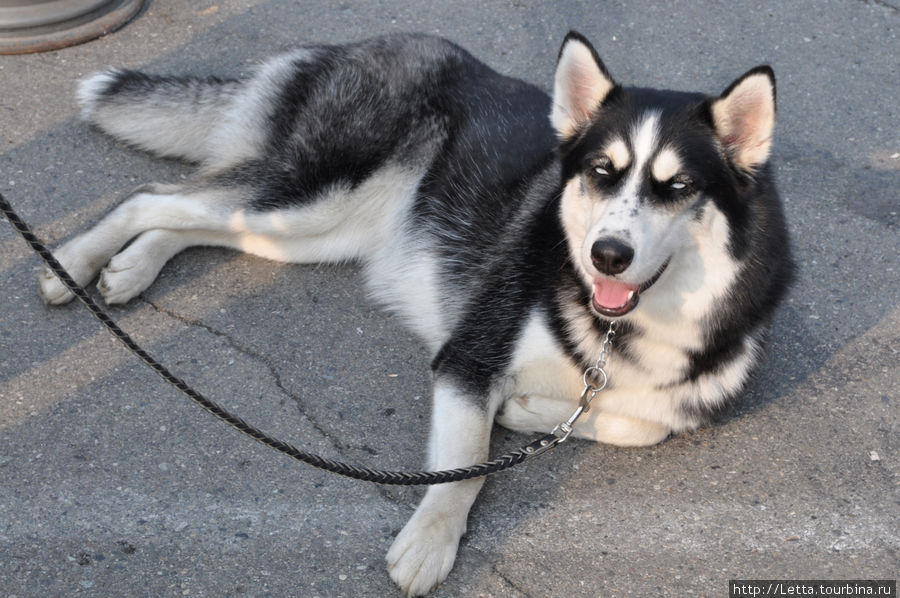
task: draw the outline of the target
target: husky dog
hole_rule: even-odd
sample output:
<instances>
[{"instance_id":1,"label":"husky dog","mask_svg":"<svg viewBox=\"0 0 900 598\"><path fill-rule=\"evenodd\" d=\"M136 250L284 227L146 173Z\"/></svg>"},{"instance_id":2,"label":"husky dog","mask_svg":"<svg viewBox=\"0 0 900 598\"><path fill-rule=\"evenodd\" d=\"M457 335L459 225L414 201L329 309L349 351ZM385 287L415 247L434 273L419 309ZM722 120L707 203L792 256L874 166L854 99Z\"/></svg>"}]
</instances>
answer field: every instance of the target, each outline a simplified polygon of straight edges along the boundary
<instances>
[{"instance_id":1,"label":"husky dog","mask_svg":"<svg viewBox=\"0 0 900 598\"><path fill-rule=\"evenodd\" d=\"M775 113L775 78L769 66L756 67L734 81L720 96L622 87L613 80L589 41L573 31L560 49L551 98L531 84L499 75L450 41L422 35L394 35L343 46L311 45L267 61L247 80L164 77L114 69L87 78L78 90L84 118L112 136L160 156L180 158L200 165L199 177L187 184L142 186L91 229L60 246L55 255L81 285L99 276L98 288L108 304L125 303L148 287L170 257L193 245L227 246L275 260L300 263L360 260L369 294L402 317L427 346L433 369L434 393L428 465L436 470L465 466L486 459L494 420L515 431L546 432L572 414L582 387L582 373L597 357L610 322L616 322L616 336L608 362L609 384L574 428L575 436L619 446L647 446L706 422L741 391L761 353L773 313L793 273L786 227L768 163ZM431 487L386 556L391 577L410 596L426 593L448 576L482 479ZM48 304L66 303L72 296L50 272L41 273L39 290Z\"/></svg>"}]
</instances>

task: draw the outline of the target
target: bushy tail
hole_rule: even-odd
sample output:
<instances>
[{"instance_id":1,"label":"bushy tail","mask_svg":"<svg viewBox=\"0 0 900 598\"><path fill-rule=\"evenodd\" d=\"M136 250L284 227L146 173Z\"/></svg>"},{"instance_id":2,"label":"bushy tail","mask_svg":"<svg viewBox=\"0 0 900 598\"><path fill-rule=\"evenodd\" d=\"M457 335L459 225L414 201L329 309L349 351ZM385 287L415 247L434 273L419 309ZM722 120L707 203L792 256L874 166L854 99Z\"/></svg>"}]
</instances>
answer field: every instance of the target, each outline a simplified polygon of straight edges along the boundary
<instances>
[{"instance_id":1,"label":"bushy tail","mask_svg":"<svg viewBox=\"0 0 900 598\"><path fill-rule=\"evenodd\" d=\"M150 75L134 71L112 69L95 74L83 80L78 88L78 98L84 118L118 139L161 156L179 158L194 162L203 162L209 159L212 153L210 138L223 119L241 87L241 83L234 80L165 77Z\"/></svg>"}]
</instances>

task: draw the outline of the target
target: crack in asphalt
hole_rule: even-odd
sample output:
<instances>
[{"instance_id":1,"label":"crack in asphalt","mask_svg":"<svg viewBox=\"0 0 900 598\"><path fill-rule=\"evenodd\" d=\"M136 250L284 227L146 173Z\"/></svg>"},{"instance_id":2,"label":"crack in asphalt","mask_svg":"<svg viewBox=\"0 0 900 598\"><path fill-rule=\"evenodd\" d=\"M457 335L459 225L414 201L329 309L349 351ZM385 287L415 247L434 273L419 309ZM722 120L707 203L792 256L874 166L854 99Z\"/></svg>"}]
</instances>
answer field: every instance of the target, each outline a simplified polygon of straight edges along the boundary
<instances>
[{"instance_id":1,"label":"crack in asphalt","mask_svg":"<svg viewBox=\"0 0 900 598\"><path fill-rule=\"evenodd\" d=\"M219 330L200 320L187 317L160 306L140 295L138 299L159 313L167 316L189 326L201 328L211 334L222 339L235 350L248 357L263 364L268 370L274 381L277 388L288 398L294 402L300 414L309 421L313 428L332 444L336 451L343 457L348 447L336 439L324 429L316 419L304 410L301 398L290 391L285 385L274 363L265 355L251 348L240 343L226 332ZM390 495L381 485L375 484L375 491L392 504L396 502L396 498Z\"/></svg>"},{"instance_id":2,"label":"crack in asphalt","mask_svg":"<svg viewBox=\"0 0 900 598\"><path fill-rule=\"evenodd\" d=\"M309 420L316 430L329 440L337 449L342 450L346 448L339 442L331 437L319 424L314 418L304 411L301 398L292 393L285 385L277 368L266 356L253 349L242 344L225 332L217 329L200 320L186 317L171 310L162 307L143 297L138 298L159 313L166 315L178 321L190 326L198 327L224 340L235 350L263 364L268 370L274 381L277 388L287 397L295 402L300 413Z\"/></svg>"},{"instance_id":3,"label":"crack in asphalt","mask_svg":"<svg viewBox=\"0 0 900 598\"><path fill-rule=\"evenodd\" d=\"M498 576L503 582L526 598L532 598L532 594L514 582L502 572L498 568L495 564L491 566L492 572Z\"/></svg>"},{"instance_id":4,"label":"crack in asphalt","mask_svg":"<svg viewBox=\"0 0 900 598\"><path fill-rule=\"evenodd\" d=\"M886 0L861 0L866 4L872 3L889 9L895 12L900 12L900 7L896 6L892 4Z\"/></svg>"}]
</instances>

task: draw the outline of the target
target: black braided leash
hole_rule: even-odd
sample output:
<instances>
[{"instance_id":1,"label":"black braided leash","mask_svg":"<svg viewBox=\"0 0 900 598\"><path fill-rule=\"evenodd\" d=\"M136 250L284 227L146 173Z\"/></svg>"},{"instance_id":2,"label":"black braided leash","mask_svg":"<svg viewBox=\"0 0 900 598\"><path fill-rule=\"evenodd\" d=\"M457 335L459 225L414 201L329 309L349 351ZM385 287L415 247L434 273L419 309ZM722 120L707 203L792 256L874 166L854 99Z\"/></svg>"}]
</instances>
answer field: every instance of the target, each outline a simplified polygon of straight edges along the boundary
<instances>
[{"instance_id":1,"label":"black braided leash","mask_svg":"<svg viewBox=\"0 0 900 598\"><path fill-rule=\"evenodd\" d=\"M463 468L442 471L414 472L386 471L363 468L332 460L300 450L290 444L274 438L234 415L215 402L207 398L171 372L137 344L73 279L0 193L0 209L12 225L55 274L109 331L133 353L165 380L171 384L212 415L244 434L265 445L306 464L354 479L392 485L432 485L465 480L488 475L507 469L554 447L566 438L550 433L527 445L489 461Z\"/></svg>"}]
</instances>

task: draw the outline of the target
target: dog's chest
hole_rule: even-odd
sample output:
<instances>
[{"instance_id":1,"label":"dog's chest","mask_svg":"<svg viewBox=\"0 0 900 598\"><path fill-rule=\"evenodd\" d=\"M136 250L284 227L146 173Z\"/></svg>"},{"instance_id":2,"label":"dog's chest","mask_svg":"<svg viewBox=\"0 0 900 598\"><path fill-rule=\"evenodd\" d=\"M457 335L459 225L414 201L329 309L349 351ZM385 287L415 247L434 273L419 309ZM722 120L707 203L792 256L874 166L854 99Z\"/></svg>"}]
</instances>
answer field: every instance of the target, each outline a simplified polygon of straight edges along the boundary
<instances>
[{"instance_id":1,"label":"dog's chest","mask_svg":"<svg viewBox=\"0 0 900 598\"><path fill-rule=\"evenodd\" d=\"M531 313L515 345L508 373L513 382L512 395L542 396L550 398L576 400L583 389L582 374L573 363L555 337L547 323L547 317L541 312L536 310Z\"/></svg>"}]
</instances>

